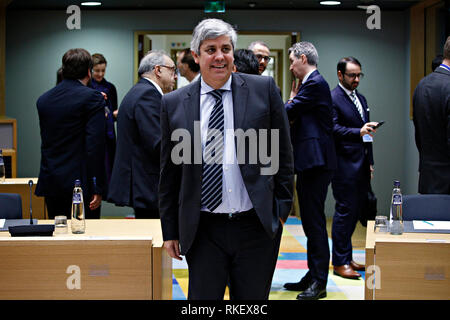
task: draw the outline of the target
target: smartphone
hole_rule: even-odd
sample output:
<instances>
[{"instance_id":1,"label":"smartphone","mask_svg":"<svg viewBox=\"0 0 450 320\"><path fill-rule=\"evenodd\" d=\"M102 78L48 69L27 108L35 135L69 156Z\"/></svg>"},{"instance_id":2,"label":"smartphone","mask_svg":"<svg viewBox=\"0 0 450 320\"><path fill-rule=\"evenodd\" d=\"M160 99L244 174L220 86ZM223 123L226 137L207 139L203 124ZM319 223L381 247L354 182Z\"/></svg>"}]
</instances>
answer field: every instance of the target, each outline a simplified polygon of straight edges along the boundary
<instances>
[{"instance_id":1,"label":"smartphone","mask_svg":"<svg viewBox=\"0 0 450 320\"><path fill-rule=\"evenodd\" d=\"M375 129L376 129L383 125L385 122L386 121L380 121L380 123L379 121L377 125L372 128Z\"/></svg>"}]
</instances>

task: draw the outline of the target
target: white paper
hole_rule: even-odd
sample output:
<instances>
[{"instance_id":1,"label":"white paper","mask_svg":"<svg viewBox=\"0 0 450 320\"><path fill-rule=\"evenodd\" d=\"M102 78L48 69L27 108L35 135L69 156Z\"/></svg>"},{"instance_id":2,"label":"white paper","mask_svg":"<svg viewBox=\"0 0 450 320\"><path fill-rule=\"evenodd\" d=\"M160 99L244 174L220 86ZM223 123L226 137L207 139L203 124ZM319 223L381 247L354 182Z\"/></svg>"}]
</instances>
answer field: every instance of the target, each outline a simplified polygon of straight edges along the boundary
<instances>
[{"instance_id":1,"label":"white paper","mask_svg":"<svg viewBox=\"0 0 450 320\"><path fill-rule=\"evenodd\" d=\"M5 223L6 219L0 219L0 228L3 228Z\"/></svg>"},{"instance_id":2,"label":"white paper","mask_svg":"<svg viewBox=\"0 0 450 320\"><path fill-rule=\"evenodd\" d=\"M450 230L450 221L430 221L414 220L413 223L414 229L425 230Z\"/></svg>"}]
</instances>

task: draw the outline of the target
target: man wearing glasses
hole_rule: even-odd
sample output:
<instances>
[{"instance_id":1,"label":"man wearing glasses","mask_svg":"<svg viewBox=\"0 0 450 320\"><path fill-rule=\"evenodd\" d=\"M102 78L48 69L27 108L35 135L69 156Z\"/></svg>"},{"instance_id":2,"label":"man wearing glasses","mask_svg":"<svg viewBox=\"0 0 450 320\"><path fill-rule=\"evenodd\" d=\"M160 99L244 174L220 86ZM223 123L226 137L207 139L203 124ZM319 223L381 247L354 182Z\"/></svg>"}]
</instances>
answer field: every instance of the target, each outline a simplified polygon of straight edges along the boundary
<instances>
[{"instance_id":1,"label":"man wearing glasses","mask_svg":"<svg viewBox=\"0 0 450 320\"><path fill-rule=\"evenodd\" d=\"M160 144L161 137L160 130L160 105L163 94L173 91L177 75L175 64L164 51L150 51L140 62L138 72L140 79L130 90L124 98L120 106L117 121L117 148L108 197L108 201L120 206L128 206L134 208L136 218L159 218L158 199Z\"/></svg>"},{"instance_id":2,"label":"man wearing glasses","mask_svg":"<svg viewBox=\"0 0 450 320\"><path fill-rule=\"evenodd\" d=\"M334 273L344 278L356 279L362 276L356 271L364 271L364 266L355 262L352 257L352 248L351 237L354 231L368 192L374 162L372 148L373 135L377 122L369 122L369 110L365 97L356 90L363 75L360 62L355 57L345 57L338 62L337 71L339 83L331 93L333 104L334 136L337 160L337 168L332 180L333 195L336 200L332 231L333 246L332 251L332 261L334 268Z\"/></svg>"},{"instance_id":3,"label":"man wearing glasses","mask_svg":"<svg viewBox=\"0 0 450 320\"><path fill-rule=\"evenodd\" d=\"M260 41L254 41L256 42L252 42L249 46L248 49L253 51L259 62L259 73L260 75L264 72L268 65L270 61L270 51L268 47L264 42Z\"/></svg>"}]
</instances>

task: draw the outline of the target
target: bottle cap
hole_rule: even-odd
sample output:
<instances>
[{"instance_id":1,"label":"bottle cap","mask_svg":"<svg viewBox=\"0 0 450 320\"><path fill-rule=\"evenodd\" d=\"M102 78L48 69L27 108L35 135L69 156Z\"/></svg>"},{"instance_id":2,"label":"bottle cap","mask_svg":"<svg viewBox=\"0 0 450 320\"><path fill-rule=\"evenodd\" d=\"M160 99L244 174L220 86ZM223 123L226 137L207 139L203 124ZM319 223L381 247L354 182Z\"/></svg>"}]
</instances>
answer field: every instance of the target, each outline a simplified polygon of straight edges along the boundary
<instances>
[{"instance_id":1,"label":"bottle cap","mask_svg":"<svg viewBox=\"0 0 450 320\"><path fill-rule=\"evenodd\" d=\"M394 180L394 186L396 187L400 187L400 181L396 180Z\"/></svg>"},{"instance_id":2,"label":"bottle cap","mask_svg":"<svg viewBox=\"0 0 450 320\"><path fill-rule=\"evenodd\" d=\"M76 181L75 179L75 187L80 187L81 186L81 182L78 178Z\"/></svg>"}]
</instances>

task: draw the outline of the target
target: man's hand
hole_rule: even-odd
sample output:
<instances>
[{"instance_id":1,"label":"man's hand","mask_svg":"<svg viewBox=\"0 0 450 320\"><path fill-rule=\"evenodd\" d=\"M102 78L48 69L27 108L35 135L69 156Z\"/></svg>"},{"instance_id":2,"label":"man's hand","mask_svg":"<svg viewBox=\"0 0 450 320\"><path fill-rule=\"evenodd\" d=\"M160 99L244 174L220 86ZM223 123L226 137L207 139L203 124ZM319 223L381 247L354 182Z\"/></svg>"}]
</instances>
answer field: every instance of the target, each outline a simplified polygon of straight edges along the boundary
<instances>
[{"instance_id":1,"label":"man's hand","mask_svg":"<svg viewBox=\"0 0 450 320\"><path fill-rule=\"evenodd\" d=\"M301 82L301 81L296 82L298 81L295 79L294 78L292 85L290 96L290 99L293 99L298 93L300 87L302 83Z\"/></svg>"},{"instance_id":2,"label":"man's hand","mask_svg":"<svg viewBox=\"0 0 450 320\"><path fill-rule=\"evenodd\" d=\"M376 133L376 129L372 128L374 127L379 123L377 122L368 122L364 124L364 125L360 130L360 135L361 137L365 135L366 134L368 134L373 137L372 133Z\"/></svg>"},{"instance_id":3,"label":"man's hand","mask_svg":"<svg viewBox=\"0 0 450 320\"><path fill-rule=\"evenodd\" d=\"M178 260L182 260L180 253L179 241L177 240L167 240L169 241L164 241L163 247L164 245L164 247L167 251L170 257L174 258Z\"/></svg>"},{"instance_id":4,"label":"man's hand","mask_svg":"<svg viewBox=\"0 0 450 320\"><path fill-rule=\"evenodd\" d=\"M97 194L94 194L91 199L89 206L90 209L93 210L97 209L101 204L102 198L102 196Z\"/></svg>"},{"instance_id":5,"label":"man's hand","mask_svg":"<svg viewBox=\"0 0 450 320\"><path fill-rule=\"evenodd\" d=\"M374 176L374 169L373 165L370 165L370 176L372 180Z\"/></svg>"}]
</instances>

